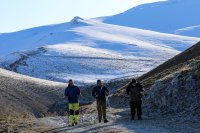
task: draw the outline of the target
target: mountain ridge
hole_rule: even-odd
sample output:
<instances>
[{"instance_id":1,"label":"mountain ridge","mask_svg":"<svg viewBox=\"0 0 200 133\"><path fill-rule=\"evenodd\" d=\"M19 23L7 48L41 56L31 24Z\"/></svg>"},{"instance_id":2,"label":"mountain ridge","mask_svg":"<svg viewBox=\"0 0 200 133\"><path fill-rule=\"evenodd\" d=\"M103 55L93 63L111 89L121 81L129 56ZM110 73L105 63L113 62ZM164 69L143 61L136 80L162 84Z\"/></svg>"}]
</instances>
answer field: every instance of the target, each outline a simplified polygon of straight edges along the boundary
<instances>
[{"instance_id":1,"label":"mountain ridge","mask_svg":"<svg viewBox=\"0 0 200 133\"><path fill-rule=\"evenodd\" d=\"M198 16L198 5L200 4L198 0L167 0L169 1L164 1L147 4L140 5L117 15L102 18L103 22L113 24L121 25L125 26L151 30L166 33L176 34L199 37L199 30L197 29L193 29L193 31L175 32L177 31L184 28L189 27L194 27L199 25L200 24L200 20Z\"/></svg>"}]
</instances>

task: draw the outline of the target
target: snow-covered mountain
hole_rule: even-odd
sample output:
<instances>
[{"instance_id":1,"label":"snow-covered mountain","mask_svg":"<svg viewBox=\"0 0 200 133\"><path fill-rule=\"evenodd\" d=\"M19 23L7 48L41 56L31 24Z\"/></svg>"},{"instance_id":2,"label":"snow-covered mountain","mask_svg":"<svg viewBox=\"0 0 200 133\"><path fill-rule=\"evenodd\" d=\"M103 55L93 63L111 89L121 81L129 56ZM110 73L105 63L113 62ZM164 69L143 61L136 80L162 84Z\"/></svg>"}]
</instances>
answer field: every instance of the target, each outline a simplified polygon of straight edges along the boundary
<instances>
[{"instance_id":1,"label":"snow-covered mountain","mask_svg":"<svg viewBox=\"0 0 200 133\"><path fill-rule=\"evenodd\" d=\"M109 17L100 18L98 19L102 19L102 21L107 23L119 25L133 27L142 29L146 29L160 32L176 34L189 36L200 37L200 24L199 9L200 1L198 0L167 0L165 1L159 2L141 5L140 5L120 14Z\"/></svg>"},{"instance_id":2,"label":"snow-covered mountain","mask_svg":"<svg viewBox=\"0 0 200 133\"><path fill-rule=\"evenodd\" d=\"M199 38L179 36L132 28L108 24L97 21L96 19L84 20L76 16L71 22L54 25L38 27L17 32L0 35L1 62L1 66L8 69L31 76L58 81L65 81L72 78L79 82L93 82L97 79L109 80L126 76L140 75L148 71L158 65L162 62L184 50L200 40Z\"/></svg>"}]
</instances>

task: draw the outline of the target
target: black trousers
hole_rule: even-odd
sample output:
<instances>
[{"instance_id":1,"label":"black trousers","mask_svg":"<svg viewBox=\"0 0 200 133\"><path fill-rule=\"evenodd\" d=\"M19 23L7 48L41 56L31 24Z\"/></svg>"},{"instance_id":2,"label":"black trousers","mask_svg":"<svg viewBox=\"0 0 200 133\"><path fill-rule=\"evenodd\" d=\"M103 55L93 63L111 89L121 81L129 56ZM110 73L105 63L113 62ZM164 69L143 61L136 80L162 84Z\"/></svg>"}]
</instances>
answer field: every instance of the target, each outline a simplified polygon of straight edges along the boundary
<instances>
[{"instance_id":1,"label":"black trousers","mask_svg":"<svg viewBox=\"0 0 200 133\"><path fill-rule=\"evenodd\" d=\"M138 118L141 118L142 112L142 106L141 108L142 104L142 101L141 100L139 101L132 101L130 102L131 114L132 118L134 119L136 112L137 109L137 114Z\"/></svg>"}]
</instances>

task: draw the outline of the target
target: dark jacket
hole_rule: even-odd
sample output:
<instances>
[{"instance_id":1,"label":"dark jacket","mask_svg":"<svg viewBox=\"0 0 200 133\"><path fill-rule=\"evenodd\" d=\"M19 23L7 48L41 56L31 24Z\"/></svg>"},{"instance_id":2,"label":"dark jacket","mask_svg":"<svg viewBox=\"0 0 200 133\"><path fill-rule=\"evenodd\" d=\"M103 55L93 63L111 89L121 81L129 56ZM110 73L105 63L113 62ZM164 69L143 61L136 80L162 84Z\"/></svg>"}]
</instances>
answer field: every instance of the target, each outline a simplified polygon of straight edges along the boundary
<instances>
[{"instance_id":1,"label":"dark jacket","mask_svg":"<svg viewBox=\"0 0 200 133\"><path fill-rule=\"evenodd\" d=\"M69 101L69 103L78 103L78 97L80 94L80 89L76 86L68 86L65 90L65 96L67 96Z\"/></svg>"},{"instance_id":2,"label":"dark jacket","mask_svg":"<svg viewBox=\"0 0 200 133\"><path fill-rule=\"evenodd\" d=\"M109 93L108 89L104 86L97 86L95 87L94 87L92 92L92 96L98 100L105 101L106 101L106 93Z\"/></svg>"},{"instance_id":3,"label":"dark jacket","mask_svg":"<svg viewBox=\"0 0 200 133\"><path fill-rule=\"evenodd\" d=\"M142 95L141 92L145 91L143 90L143 86L139 83L136 83L135 87L134 85L133 87L132 83L130 83L126 90L127 93L130 97L130 101L140 101L142 99Z\"/></svg>"}]
</instances>

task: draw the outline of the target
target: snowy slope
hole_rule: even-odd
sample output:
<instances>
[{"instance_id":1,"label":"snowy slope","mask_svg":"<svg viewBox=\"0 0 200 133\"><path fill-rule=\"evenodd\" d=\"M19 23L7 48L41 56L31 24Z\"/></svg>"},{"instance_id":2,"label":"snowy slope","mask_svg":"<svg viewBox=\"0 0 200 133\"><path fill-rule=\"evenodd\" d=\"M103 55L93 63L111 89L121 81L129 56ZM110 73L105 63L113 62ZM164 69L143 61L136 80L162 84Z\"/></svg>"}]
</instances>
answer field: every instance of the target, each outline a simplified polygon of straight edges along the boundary
<instances>
[{"instance_id":1,"label":"snowy slope","mask_svg":"<svg viewBox=\"0 0 200 133\"><path fill-rule=\"evenodd\" d=\"M37 47L40 47L47 44L54 44L64 42L67 40L70 41L75 36L72 32L68 32L64 31L75 26L81 26L85 24L83 23L81 24L80 22L78 25L78 17L75 17L71 22L67 23L52 25L44 26L33 28L11 33L0 34L0 47L1 53L0 51L0 56L8 54L14 52L25 50L30 50ZM54 40L51 40L55 38L56 37L54 36L58 37Z\"/></svg>"},{"instance_id":2,"label":"snowy slope","mask_svg":"<svg viewBox=\"0 0 200 133\"><path fill-rule=\"evenodd\" d=\"M123 13L116 15L110 17L100 18L104 22L112 24L127 26L132 27L143 29L146 29L155 31L174 34L175 33L182 35L200 37L200 32L199 27L200 23L199 10L200 1L198 0L167 0L165 1L148 4L141 5L133 8ZM180 31L180 29L186 29L187 27L187 30L181 30L181 32L177 32L177 30Z\"/></svg>"},{"instance_id":3,"label":"snowy slope","mask_svg":"<svg viewBox=\"0 0 200 133\"><path fill-rule=\"evenodd\" d=\"M84 20L76 16L71 22L67 23L34 28L13 33L5 34L0 35L0 48L2 57L0 62L1 66L14 71L31 76L58 81L62 81L64 82L70 78L76 79L79 82L93 82L97 79L101 79L108 80L125 76L140 75L148 71L173 56L184 50L200 40L199 38L179 36L132 28L108 24L97 21L94 19Z\"/></svg>"}]
</instances>

